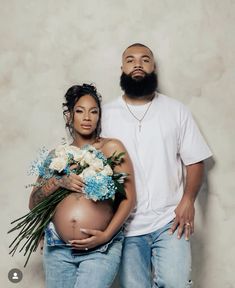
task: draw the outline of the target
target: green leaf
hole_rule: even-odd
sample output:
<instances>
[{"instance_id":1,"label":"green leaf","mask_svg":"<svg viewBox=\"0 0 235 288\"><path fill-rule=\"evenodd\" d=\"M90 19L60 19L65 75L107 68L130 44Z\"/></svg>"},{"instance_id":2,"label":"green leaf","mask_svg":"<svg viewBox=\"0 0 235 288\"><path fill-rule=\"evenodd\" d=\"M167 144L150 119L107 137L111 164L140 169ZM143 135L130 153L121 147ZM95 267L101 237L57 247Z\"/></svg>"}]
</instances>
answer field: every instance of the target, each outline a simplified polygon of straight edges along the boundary
<instances>
[{"instance_id":1,"label":"green leaf","mask_svg":"<svg viewBox=\"0 0 235 288\"><path fill-rule=\"evenodd\" d=\"M37 205L28 213L10 223L16 224L13 228L8 231L9 234L17 230L21 229L17 236L11 243L8 248L10 248L14 245L13 249L8 253L13 256L18 248L20 253L25 248L24 256L28 254L24 267L26 266L29 260L31 253L36 250L42 236L46 227L51 220L55 211L57 204L64 199L67 195L71 193L71 191L64 189L59 189L43 200ZM19 247L20 245L22 245L20 249Z\"/></svg>"}]
</instances>

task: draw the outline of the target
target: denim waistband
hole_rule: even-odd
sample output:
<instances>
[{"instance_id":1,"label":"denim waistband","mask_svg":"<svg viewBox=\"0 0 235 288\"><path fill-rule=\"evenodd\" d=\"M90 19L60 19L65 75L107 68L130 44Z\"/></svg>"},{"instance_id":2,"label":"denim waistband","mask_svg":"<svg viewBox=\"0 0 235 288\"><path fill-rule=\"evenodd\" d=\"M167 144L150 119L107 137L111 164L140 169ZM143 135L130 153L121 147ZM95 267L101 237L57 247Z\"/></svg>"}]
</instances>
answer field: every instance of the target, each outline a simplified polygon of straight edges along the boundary
<instances>
[{"instance_id":1,"label":"denim waistband","mask_svg":"<svg viewBox=\"0 0 235 288\"><path fill-rule=\"evenodd\" d=\"M54 222L49 222L49 223L44 232L45 232L45 237L44 235L46 242L47 246L71 246L71 245L63 241L56 231L55 227L53 223Z\"/></svg>"},{"instance_id":2,"label":"denim waistband","mask_svg":"<svg viewBox=\"0 0 235 288\"><path fill-rule=\"evenodd\" d=\"M121 228L115 235L114 235L110 241L106 243L94 248L87 251L74 249L70 243L66 243L58 234L54 225L51 221L46 228L45 231L45 242L47 246L52 247L65 247L71 249L72 249L72 253L76 255L82 255L86 253L90 253L94 251L105 252L108 248L115 240L119 241L123 241L124 237L124 234Z\"/></svg>"}]
</instances>

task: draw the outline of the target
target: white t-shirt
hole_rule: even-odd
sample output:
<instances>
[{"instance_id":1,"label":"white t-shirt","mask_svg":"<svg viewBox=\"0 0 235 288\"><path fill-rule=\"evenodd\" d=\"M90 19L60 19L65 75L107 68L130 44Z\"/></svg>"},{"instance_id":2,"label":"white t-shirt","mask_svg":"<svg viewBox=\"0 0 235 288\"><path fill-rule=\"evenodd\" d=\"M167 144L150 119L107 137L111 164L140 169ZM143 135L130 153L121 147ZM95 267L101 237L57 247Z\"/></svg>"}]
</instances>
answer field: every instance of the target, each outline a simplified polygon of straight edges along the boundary
<instances>
[{"instance_id":1,"label":"white t-shirt","mask_svg":"<svg viewBox=\"0 0 235 288\"><path fill-rule=\"evenodd\" d=\"M191 114L185 106L179 102L162 94L158 94L154 99L142 122L141 131L139 128L139 123L129 111L122 97L103 106L102 127L102 136L107 137L116 138L122 141L129 153L133 163L135 175L137 198L137 202L136 207L129 218L125 226L126 236L132 236L141 235L152 232L162 227L169 222L175 217L174 211L183 194L183 165L189 165L204 160L212 155L193 119ZM142 105L128 105L131 110L137 118L141 119L148 107L149 103Z\"/></svg>"}]
</instances>

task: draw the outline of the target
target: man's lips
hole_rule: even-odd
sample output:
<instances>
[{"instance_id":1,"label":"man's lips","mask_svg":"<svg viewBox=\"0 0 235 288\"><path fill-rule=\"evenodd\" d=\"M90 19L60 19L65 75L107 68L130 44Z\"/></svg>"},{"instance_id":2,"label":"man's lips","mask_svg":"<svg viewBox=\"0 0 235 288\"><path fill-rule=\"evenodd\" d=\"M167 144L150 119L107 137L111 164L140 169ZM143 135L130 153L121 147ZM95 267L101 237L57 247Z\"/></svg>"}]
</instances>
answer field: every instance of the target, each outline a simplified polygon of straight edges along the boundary
<instances>
[{"instance_id":1,"label":"man's lips","mask_svg":"<svg viewBox=\"0 0 235 288\"><path fill-rule=\"evenodd\" d=\"M136 70L135 70L130 74L133 75L143 75L146 73L142 70L138 69Z\"/></svg>"}]
</instances>

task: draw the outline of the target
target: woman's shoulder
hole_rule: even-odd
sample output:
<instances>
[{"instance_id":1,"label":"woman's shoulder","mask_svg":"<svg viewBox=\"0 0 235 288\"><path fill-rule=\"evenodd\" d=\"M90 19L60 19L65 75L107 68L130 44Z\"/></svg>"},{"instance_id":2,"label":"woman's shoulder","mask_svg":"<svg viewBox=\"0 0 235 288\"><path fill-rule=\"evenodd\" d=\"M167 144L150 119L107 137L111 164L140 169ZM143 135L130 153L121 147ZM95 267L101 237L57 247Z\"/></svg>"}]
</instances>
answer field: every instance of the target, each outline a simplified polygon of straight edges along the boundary
<instances>
[{"instance_id":1,"label":"woman's shoulder","mask_svg":"<svg viewBox=\"0 0 235 288\"><path fill-rule=\"evenodd\" d=\"M119 139L113 138L101 138L101 149L105 154L109 154L115 152L121 152L125 150L126 150L123 144Z\"/></svg>"}]
</instances>

